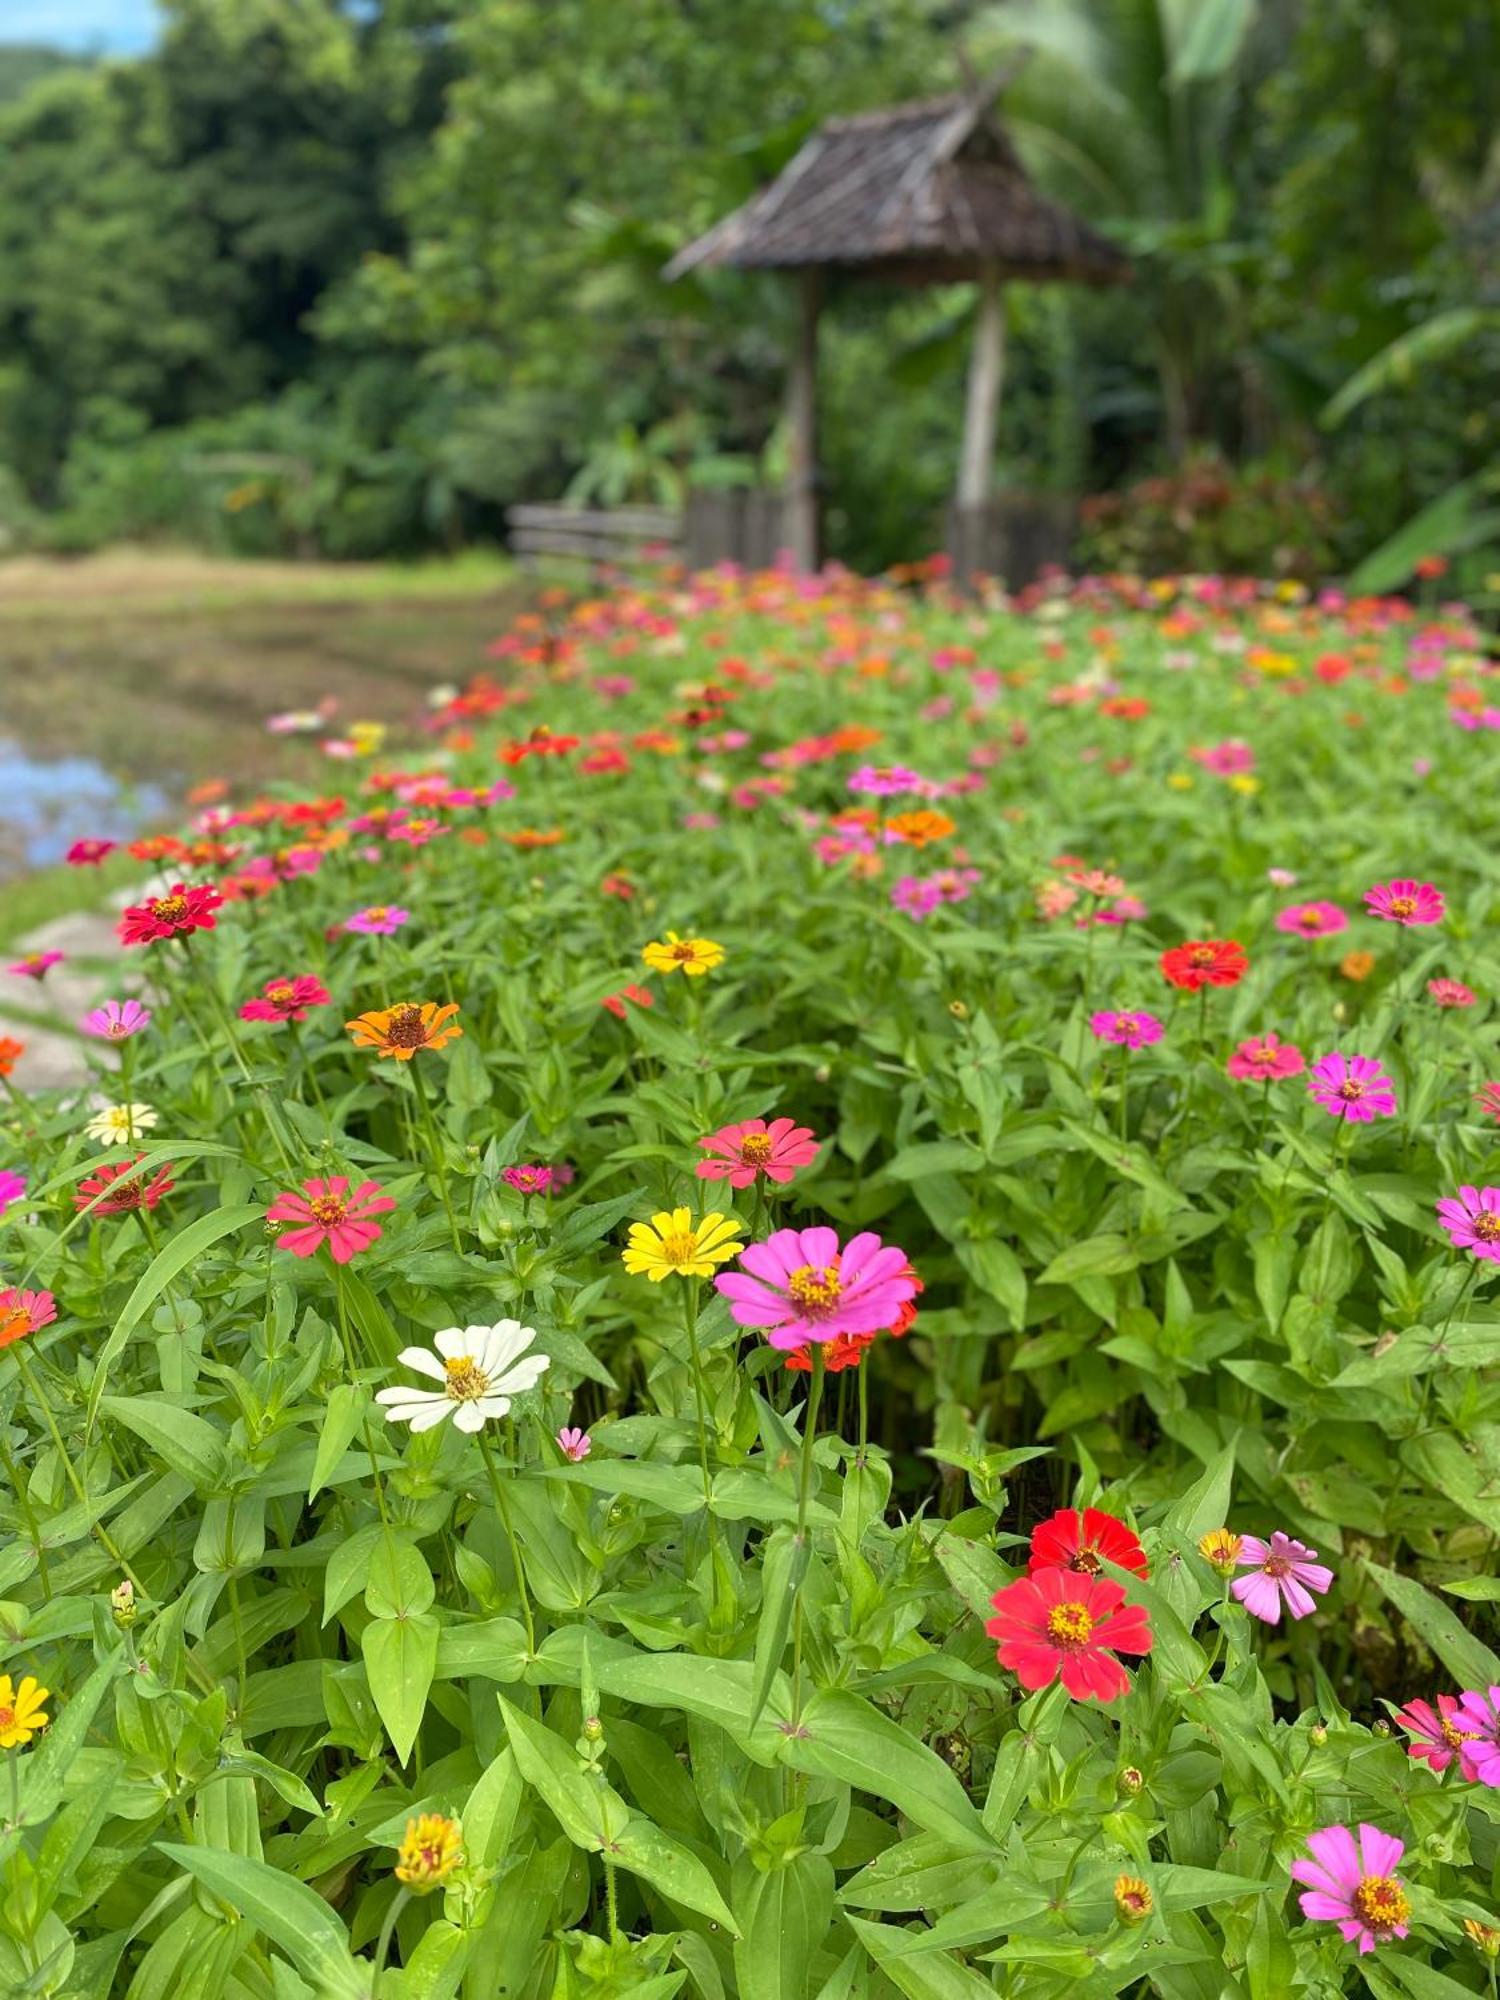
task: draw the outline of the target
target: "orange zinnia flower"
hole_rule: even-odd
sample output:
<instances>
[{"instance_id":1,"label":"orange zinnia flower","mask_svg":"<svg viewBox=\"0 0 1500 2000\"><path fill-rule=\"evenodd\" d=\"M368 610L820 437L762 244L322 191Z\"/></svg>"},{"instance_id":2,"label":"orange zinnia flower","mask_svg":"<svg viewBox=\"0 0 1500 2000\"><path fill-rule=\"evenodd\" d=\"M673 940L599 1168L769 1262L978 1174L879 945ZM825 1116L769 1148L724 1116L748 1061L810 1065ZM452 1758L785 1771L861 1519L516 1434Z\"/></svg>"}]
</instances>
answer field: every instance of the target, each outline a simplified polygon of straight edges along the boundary
<instances>
[{"instance_id":1,"label":"orange zinnia flower","mask_svg":"<svg viewBox=\"0 0 1500 2000\"><path fill-rule=\"evenodd\" d=\"M952 834L956 829L956 823L945 814L934 810L924 809L896 815L887 821L885 829L888 838L920 848Z\"/></svg>"},{"instance_id":2,"label":"orange zinnia flower","mask_svg":"<svg viewBox=\"0 0 1500 2000\"><path fill-rule=\"evenodd\" d=\"M0 1077L7 1077L11 1075L17 1061L24 1052L25 1044L11 1037L0 1037Z\"/></svg>"},{"instance_id":3,"label":"orange zinnia flower","mask_svg":"<svg viewBox=\"0 0 1500 2000\"><path fill-rule=\"evenodd\" d=\"M380 1057L391 1056L400 1061L410 1061L420 1048L441 1049L449 1041L462 1035L462 1027L444 1024L460 1011L458 1003L438 1004L432 1000L420 1003L406 1003L392 1008L370 1011L345 1024L353 1034L356 1047L376 1050Z\"/></svg>"},{"instance_id":4,"label":"orange zinnia flower","mask_svg":"<svg viewBox=\"0 0 1500 2000\"><path fill-rule=\"evenodd\" d=\"M558 844L564 839L564 832L560 829L543 830L532 828L523 828L515 831L503 833L501 837L514 847L524 850L531 850Z\"/></svg>"}]
</instances>

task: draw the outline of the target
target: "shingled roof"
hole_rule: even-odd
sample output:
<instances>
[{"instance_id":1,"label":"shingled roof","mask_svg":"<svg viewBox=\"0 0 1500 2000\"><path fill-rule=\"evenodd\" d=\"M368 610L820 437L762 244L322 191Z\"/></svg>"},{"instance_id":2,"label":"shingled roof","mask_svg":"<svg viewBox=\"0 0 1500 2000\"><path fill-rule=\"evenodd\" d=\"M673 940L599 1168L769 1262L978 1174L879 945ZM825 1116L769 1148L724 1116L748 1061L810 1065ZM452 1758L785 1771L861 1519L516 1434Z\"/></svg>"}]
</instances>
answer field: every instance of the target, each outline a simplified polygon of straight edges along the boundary
<instances>
[{"instance_id":1,"label":"shingled roof","mask_svg":"<svg viewBox=\"0 0 1500 2000\"><path fill-rule=\"evenodd\" d=\"M827 121L773 182L679 253L665 269L669 280L701 268L856 267L868 274L909 281L946 282L973 278L982 264L993 263L1002 277L1033 281L1064 280L1099 285L1128 281L1132 271L1125 255L1064 208L1040 196L1027 177L1013 146L981 95L965 93Z\"/></svg>"}]
</instances>

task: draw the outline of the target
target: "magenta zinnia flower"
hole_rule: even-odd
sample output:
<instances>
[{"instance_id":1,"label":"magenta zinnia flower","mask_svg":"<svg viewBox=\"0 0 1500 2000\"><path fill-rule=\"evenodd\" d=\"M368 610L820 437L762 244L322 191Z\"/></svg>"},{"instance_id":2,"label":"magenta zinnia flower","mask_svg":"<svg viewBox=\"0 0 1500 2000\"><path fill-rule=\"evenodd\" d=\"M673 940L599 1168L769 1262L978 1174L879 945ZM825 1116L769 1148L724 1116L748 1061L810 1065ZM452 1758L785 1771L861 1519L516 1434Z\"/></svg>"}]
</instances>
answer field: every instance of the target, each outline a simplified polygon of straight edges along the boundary
<instances>
[{"instance_id":1,"label":"magenta zinnia flower","mask_svg":"<svg viewBox=\"0 0 1500 2000\"><path fill-rule=\"evenodd\" d=\"M1163 1022L1147 1012L1118 1012L1100 1011L1090 1017L1089 1028L1097 1039L1117 1044L1133 1050L1160 1041L1164 1032Z\"/></svg>"},{"instance_id":2,"label":"magenta zinnia flower","mask_svg":"<svg viewBox=\"0 0 1500 2000\"><path fill-rule=\"evenodd\" d=\"M287 1192L280 1194L267 1210L268 1221L296 1223L296 1228L278 1235L276 1247L303 1258L314 1254L326 1240L336 1264L345 1264L356 1254L368 1248L383 1232L369 1217L396 1208L395 1199L384 1194L375 1181L364 1181L351 1194L347 1177L337 1176L327 1179L309 1179L302 1184L304 1193Z\"/></svg>"},{"instance_id":3,"label":"magenta zinnia flower","mask_svg":"<svg viewBox=\"0 0 1500 2000\"><path fill-rule=\"evenodd\" d=\"M560 1450L567 1459L576 1463L581 1462L590 1455L592 1441L587 1432L577 1427L562 1427L556 1434L555 1440Z\"/></svg>"},{"instance_id":4,"label":"magenta zinnia flower","mask_svg":"<svg viewBox=\"0 0 1500 2000\"><path fill-rule=\"evenodd\" d=\"M1345 912L1335 904L1325 901L1314 901L1293 906L1280 912L1274 922L1279 931L1310 937L1327 935L1343 931L1348 927L1348 918Z\"/></svg>"},{"instance_id":5,"label":"magenta zinnia flower","mask_svg":"<svg viewBox=\"0 0 1500 2000\"><path fill-rule=\"evenodd\" d=\"M321 982L311 975L273 978L263 986L263 997L252 998L239 1009L241 1019L278 1023L301 1022L311 1007L327 1005L332 997Z\"/></svg>"},{"instance_id":6,"label":"magenta zinnia flower","mask_svg":"<svg viewBox=\"0 0 1500 2000\"><path fill-rule=\"evenodd\" d=\"M90 1033L101 1038L117 1041L127 1039L145 1028L152 1018L151 1011L134 998L123 1001L108 1000L84 1017L82 1025Z\"/></svg>"},{"instance_id":7,"label":"magenta zinnia flower","mask_svg":"<svg viewBox=\"0 0 1500 2000\"><path fill-rule=\"evenodd\" d=\"M1500 1188L1486 1186L1481 1188L1467 1184L1460 1186L1457 1196L1439 1200L1436 1205L1438 1217L1455 1248L1466 1249L1481 1260L1500 1262Z\"/></svg>"},{"instance_id":8,"label":"magenta zinnia flower","mask_svg":"<svg viewBox=\"0 0 1500 2000\"><path fill-rule=\"evenodd\" d=\"M1332 1115L1362 1122L1393 1114L1397 1109L1392 1080L1384 1074L1377 1060L1357 1055L1347 1056L1336 1052L1319 1059L1312 1067L1307 1088L1313 1099Z\"/></svg>"},{"instance_id":9,"label":"magenta zinnia flower","mask_svg":"<svg viewBox=\"0 0 1500 2000\"><path fill-rule=\"evenodd\" d=\"M820 1225L806 1230L784 1229L740 1252L740 1270L716 1276L714 1285L730 1302L732 1316L739 1325L764 1330L772 1348L788 1352L809 1342L823 1344L841 1335L874 1333L891 1325L919 1287L902 1250L885 1244L873 1232L860 1232L842 1249L834 1229Z\"/></svg>"},{"instance_id":10,"label":"magenta zinnia flower","mask_svg":"<svg viewBox=\"0 0 1500 2000\"><path fill-rule=\"evenodd\" d=\"M52 967L63 960L64 954L58 950L32 953L7 967L8 972L14 975L28 977L41 982Z\"/></svg>"},{"instance_id":11,"label":"magenta zinnia flower","mask_svg":"<svg viewBox=\"0 0 1500 2000\"><path fill-rule=\"evenodd\" d=\"M409 920L410 912L398 906L370 906L359 911L345 921L343 927L346 931L366 935L392 935Z\"/></svg>"},{"instance_id":12,"label":"magenta zinnia flower","mask_svg":"<svg viewBox=\"0 0 1500 2000\"><path fill-rule=\"evenodd\" d=\"M1364 900L1370 915L1406 926L1430 925L1441 921L1444 915L1444 897L1434 885L1403 878L1373 886L1365 895Z\"/></svg>"},{"instance_id":13,"label":"magenta zinnia flower","mask_svg":"<svg viewBox=\"0 0 1500 2000\"><path fill-rule=\"evenodd\" d=\"M1407 1936L1411 1905L1394 1872L1405 1852L1402 1841L1364 1822L1358 1827L1358 1845L1348 1827L1332 1826L1310 1834L1306 1842L1311 1859L1298 1859L1291 1864L1291 1877L1308 1887L1299 1899L1302 1912L1309 1919L1335 1922L1346 1942L1357 1942L1360 1955L1369 1954L1377 1943Z\"/></svg>"},{"instance_id":14,"label":"magenta zinnia flower","mask_svg":"<svg viewBox=\"0 0 1500 2000\"><path fill-rule=\"evenodd\" d=\"M729 1124L696 1143L710 1156L696 1164L696 1177L708 1180L727 1180L733 1188L750 1187L760 1175L781 1185L790 1181L797 1170L814 1163L819 1145L810 1128L798 1127L791 1118L779 1117L769 1123L759 1118Z\"/></svg>"},{"instance_id":15,"label":"magenta zinnia flower","mask_svg":"<svg viewBox=\"0 0 1500 2000\"><path fill-rule=\"evenodd\" d=\"M1477 995L1462 982L1446 977L1437 977L1427 982L1427 993L1440 1008L1466 1008L1475 1004Z\"/></svg>"},{"instance_id":16,"label":"magenta zinnia flower","mask_svg":"<svg viewBox=\"0 0 1500 2000\"><path fill-rule=\"evenodd\" d=\"M1226 1064L1228 1076L1236 1080L1270 1081L1282 1079L1302 1072L1306 1066L1303 1054L1295 1045L1281 1042L1273 1032L1256 1038L1251 1038L1239 1044Z\"/></svg>"},{"instance_id":17,"label":"magenta zinnia flower","mask_svg":"<svg viewBox=\"0 0 1500 2000\"><path fill-rule=\"evenodd\" d=\"M1445 1694L1437 1696L1437 1711L1426 1700L1413 1700L1395 1714L1396 1723L1412 1738L1408 1752L1412 1759L1427 1763L1434 1772L1441 1774L1457 1757L1462 1779L1473 1782L1479 1773L1468 1747L1482 1732L1464 1728L1458 1717L1460 1698Z\"/></svg>"},{"instance_id":18,"label":"magenta zinnia flower","mask_svg":"<svg viewBox=\"0 0 1500 2000\"><path fill-rule=\"evenodd\" d=\"M1232 1595L1254 1616L1271 1625L1279 1622L1283 1602L1292 1619L1304 1618L1315 1609L1312 1592L1322 1596L1332 1584L1333 1571L1315 1560L1318 1553L1278 1530L1273 1533L1268 1543L1250 1534L1242 1537L1236 1566L1252 1568L1253 1574L1236 1579L1231 1586Z\"/></svg>"},{"instance_id":19,"label":"magenta zinnia flower","mask_svg":"<svg viewBox=\"0 0 1500 2000\"><path fill-rule=\"evenodd\" d=\"M0 1174L0 1216L25 1195L27 1184L24 1175L8 1170L2 1170Z\"/></svg>"},{"instance_id":20,"label":"magenta zinnia flower","mask_svg":"<svg viewBox=\"0 0 1500 2000\"><path fill-rule=\"evenodd\" d=\"M549 1166L536 1164L515 1165L501 1170L501 1177L510 1188L525 1195L549 1193L554 1181L554 1170Z\"/></svg>"},{"instance_id":21,"label":"magenta zinnia flower","mask_svg":"<svg viewBox=\"0 0 1500 2000\"><path fill-rule=\"evenodd\" d=\"M1461 1773L1467 1778L1474 1778L1490 1787L1500 1787L1500 1686L1491 1685L1487 1691L1465 1690L1449 1720L1467 1740L1461 1753Z\"/></svg>"}]
</instances>

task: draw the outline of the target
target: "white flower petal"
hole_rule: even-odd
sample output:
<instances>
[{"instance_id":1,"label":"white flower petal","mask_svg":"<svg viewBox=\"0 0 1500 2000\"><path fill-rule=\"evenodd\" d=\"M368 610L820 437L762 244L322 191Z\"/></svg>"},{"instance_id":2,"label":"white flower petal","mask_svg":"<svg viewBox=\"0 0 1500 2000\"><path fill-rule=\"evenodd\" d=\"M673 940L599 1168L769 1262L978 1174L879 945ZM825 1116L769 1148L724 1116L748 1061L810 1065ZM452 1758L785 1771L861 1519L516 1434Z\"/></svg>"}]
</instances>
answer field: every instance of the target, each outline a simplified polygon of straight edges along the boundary
<instances>
[{"instance_id":1,"label":"white flower petal","mask_svg":"<svg viewBox=\"0 0 1500 2000\"><path fill-rule=\"evenodd\" d=\"M467 1329L453 1327L437 1332L433 1337L433 1345L439 1355L446 1359L453 1359L473 1352Z\"/></svg>"},{"instance_id":2,"label":"white flower petal","mask_svg":"<svg viewBox=\"0 0 1500 2000\"><path fill-rule=\"evenodd\" d=\"M417 1347L408 1347L400 1352L398 1358L401 1364L434 1380L445 1383L447 1379L446 1371L441 1361L428 1349Z\"/></svg>"},{"instance_id":3,"label":"white flower petal","mask_svg":"<svg viewBox=\"0 0 1500 2000\"><path fill-rule=\"evenodd\" d=\"M487 1330L485 1354L482 1365L486 1374L493 1378L504 1374L511 1364L524 1354L537 1337L535 1330L513 1319L504 1319Z\"/></svg>"},{"instance_id":4,"label":"white flower petal","mask_svg":"<svg viewBox=\"0 0 1500 2000\"><path fill-rule=\"evenodd\" d=\"M408 1420L414 1433L421 1433L439 1426L455 1406L450 1399L434 1397Z\"/></svg>"},{"instance_id":5,"label":"white flower petal","mask_svg":"<svg viewBox=\"0 0 1500 2000\"><path fill-rule=\"evenodd\" d=\"M492 1390L513 1396L523 1393L533 1387L550 1365L550 1357L544 1354L532 1354L520 1359L502 1375L490 1377Z\"/></svg>"},{"instance_id":6,"label":"white flower petal","mask_svg":"<svg viewBox=\"0 0 1500 2000\"><path fill-rule=\"evenodd\" d=\"M473 1407L480 1411L485 1420L499 1420L507 1415L511 1407L510 1399L506 1395L490 1394L477 1399Z\"/></svg>"},{"instance_id":7,"label":"white flower petal","mask_svg":"<svg viewBox=\"0 0 1500 2000\"><path fill-rule=\"evenodd\" d=\"M471 1401L455 1405L454 1421L455 1427L461 1431L472 1434L481 1430L486 1420L488 1414L481 1401Z\"/></svg>"}]
</instances>

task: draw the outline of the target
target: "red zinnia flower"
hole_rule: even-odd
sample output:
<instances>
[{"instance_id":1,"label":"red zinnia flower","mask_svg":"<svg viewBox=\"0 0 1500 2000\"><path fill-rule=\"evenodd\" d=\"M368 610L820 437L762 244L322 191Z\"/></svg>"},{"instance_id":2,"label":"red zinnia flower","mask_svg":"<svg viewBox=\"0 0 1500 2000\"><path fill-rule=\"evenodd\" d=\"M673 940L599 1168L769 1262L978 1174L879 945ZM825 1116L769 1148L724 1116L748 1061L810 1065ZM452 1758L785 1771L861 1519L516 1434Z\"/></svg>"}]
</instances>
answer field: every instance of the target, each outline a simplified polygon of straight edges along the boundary
<instances>
[{"instance_id":1,"label":"red zinnia flower","mask_svg":"<svg viewBox=\"0 0 1500 2000\"><path fill-rule=\"evenodd\" d=\"M123 944L145 943L200 929L216 928L214 913L226 899L215 889L206 885L190 886L176 882L169 894L125 909L116 930Z\"/></svg>"},{"instance_id":2,"label":"red zinnia flower","mask_svg":"<svg viewBox=\"0 0 1500 2000\"><path fill-rule=\"evenodd\" d=\"M1150 1573L1144 1551L1136 1535L1122 1521L1093 1507L1081 1510L1064 1508L1033 1529L1028 1569L1032 1576L1045 1569L1058 1569L1089 1576L1100 1575L1101 1558L1144 1577Z\"/></svg>"},{"instance_id":3,"label":"red zinnia flower","mask_svg":"<svg viewBox=\"0 0 1500 2000\"><path fill-rule=\"evenodd\" d=\"M1207 986L1230 987L1238 984L1248 971L1248 958L1243 948L1237 941L1208 940L1187 942L1163 952L1160 959L1161 972L1170 984L1183 990L1195 992Z\"/></svg>"},{"instance_id":4,"label":"red zinnia flower","mask_svg":"<svg viewBox=\"0 0 1500 2000\"><path fill-rule=\"evenodd\" d=\"M1014 1671L1028 1692L1049 1686L1060 1677L1068 1694L1075 1699L1096 1698L1106 1702L1128 1692L1130 1683L1116 1653L1146 1654L1152 1651L1153 1639L1146 1609L1126 1602L1123 1587L1105 1578L1078 1576L1067 1569L1049 1568L1011 1583L993 1597L996 1615L986 1622L986 1633L999 1641L998 1663Z\"/></svg>"},{"instance_id":5,"label":"red zinnia flower","mask_svg":"<svg viewBox=\"0 0 1500 2000\"><path fill-rule=\"evenodd\" d=\"M0 1291L0 1348L9 1345L53 1322L57 1316L54 1295L49 1291L37 1291L8 1288Z\"/></svg>"},{"instance_id":6,"label":"red zinnia flower","mask_svg":"<svg viewBox=\"0 0 1500 2000\"><path fill-rule=\"evenodd\" d=\"M328 1004L331 996L319 980L309 975L271 979L263 988L263 997L252 998L240 1007L240 1017L250 1021L297 1022L305 1019L309 1008Z\"/></svg>"},{"instance_id":7,"label":"red zinnia flower","mask_svg":"<svg viewBox=\"0 0 1500 2000\"><path fill-rule=\"evenodd\" d=\"M347 1177L335 1176L304 1181L303 1192L281 1192L267 1210L268 1221L299 1225L278 1235L277 1248L301 1257L311 1256L326 1241L336 1264L343 1265L382 1235L381 1228L368 1217L395 1209L397 1203L373 1181L364 1181L351 1192Z\"/></svg>"},{"instance_id":8,"label":"red zinnia flower","mask_svg":"<svg viewBox=\"0 0 1500 2000\"><path fill-rule=\"evenodd\" d=\"M96 1195L105 1195L94 1206L94 1213L103 1215L154 1208L174 1184L171 1165L164 1166L148 1181L132 1174L132 1169L145 1155L137 1155L136 1160L103 1166L80 1182L74 1197L76 1208L89 1208Z\"/></svg>"},{"instance_id":9,"label":"red zinnia flower","mask_svg":"<svg viewBox=\"0 0 1500 2000\"><path fill-rule=\"evenodd\" d=\"M626 1001L641 1007L654 1007L654 997L649 990L630 983L621 992L605 996L601 1002L602 1006L620 1019L626 1018Z\"/></svg>"}]
</instances>

